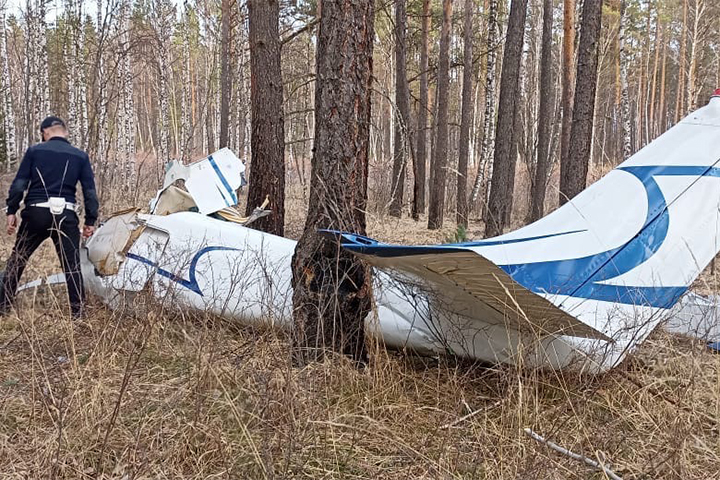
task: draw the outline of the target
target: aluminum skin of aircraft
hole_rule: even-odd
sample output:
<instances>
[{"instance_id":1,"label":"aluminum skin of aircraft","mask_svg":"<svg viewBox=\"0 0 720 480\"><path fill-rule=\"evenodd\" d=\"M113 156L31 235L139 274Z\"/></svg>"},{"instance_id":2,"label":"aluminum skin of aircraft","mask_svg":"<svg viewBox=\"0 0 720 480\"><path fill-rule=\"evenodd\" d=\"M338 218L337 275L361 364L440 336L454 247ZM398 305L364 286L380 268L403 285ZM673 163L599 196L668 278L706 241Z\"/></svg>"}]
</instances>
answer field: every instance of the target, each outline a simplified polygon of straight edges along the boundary
<instances>
[{"instance_id":1,"label":"aluminum skin of aircraft","mask_svg":"<svg viewBox=\"0 0 720 480\"><path fill-rule=\"evenodd\" d=\"M388 347L430 355L449 354L485 361L597 373L614 368L672 314L673 308L720 249L720 91L708 102L570 201L537 222L498 237L464 243L420 246L390 245L347 232L321 232L375 267L374 286L375 309L366 319L366 331ZM209 177L185 182L202 186L193 196L215 194L216 202L202 198L203 214L186 211L159 215L128 211L115 216L99 228L84 250L82 262L86 288L112 306L131 304L134 296L144 291L172 308L210 313L247 324L292 330L291 259L297 242L204 215L224 206L240 183L239 169L232 166L237 159L228 151L220 151L202 162L215 164L217 168L199 164L192 168Z\"/></svg>"}]
</instances>

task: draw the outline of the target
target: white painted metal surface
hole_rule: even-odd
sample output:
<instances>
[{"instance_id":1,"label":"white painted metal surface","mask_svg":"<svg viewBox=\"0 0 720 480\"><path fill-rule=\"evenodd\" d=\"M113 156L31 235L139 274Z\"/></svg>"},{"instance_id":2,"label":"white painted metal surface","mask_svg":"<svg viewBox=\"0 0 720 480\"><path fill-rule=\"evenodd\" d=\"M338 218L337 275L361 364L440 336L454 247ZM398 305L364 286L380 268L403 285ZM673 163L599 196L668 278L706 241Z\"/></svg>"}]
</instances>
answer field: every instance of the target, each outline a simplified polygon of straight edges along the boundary
<instances>
[{"instance_id":1,"label":"white painted metal surface","mask_svg":"<svg viewBox=\"0 0 720 480\"><path fill-rule=\"evenodd\" d=\"M539 221L506 235L476 242L435 246L394 246L346 233L329 232L349 249L380 269L375 281L376 310L367 320L368 330L389 346L427 353L449 353L489 361L599 372L614 367L670 314L670 310L720 248L720 98L714 96L709 105L692 114L571 201ZM206 311L247 323L291 328L291 260L295 242L187 211L166 216L140 215L143 231L130 248L116 276L99 277L87 257L83 263L86 285L112 304L122 295L145 289L176 308ZM230 201L221 190L210 203ZM93 242L87 245L93 258Z\"/></svg>"},{"instance_id":2,"label":"white painted metal surface","mask_svg":"<svg viewBox=\"0 0 720 480\"><path fill-rule=\"evenodd\" d=\"M242 175L245 170L244 165L229 148L223 148L204 159L185 166L178 161L170 162L165 178L163 188L151 203L152 212L160 196L167 188L179 180L185 181L185 187L194 201L200 213L207 215L238 203L236 192L242 182Z\"/></svg>"}]
</instances>

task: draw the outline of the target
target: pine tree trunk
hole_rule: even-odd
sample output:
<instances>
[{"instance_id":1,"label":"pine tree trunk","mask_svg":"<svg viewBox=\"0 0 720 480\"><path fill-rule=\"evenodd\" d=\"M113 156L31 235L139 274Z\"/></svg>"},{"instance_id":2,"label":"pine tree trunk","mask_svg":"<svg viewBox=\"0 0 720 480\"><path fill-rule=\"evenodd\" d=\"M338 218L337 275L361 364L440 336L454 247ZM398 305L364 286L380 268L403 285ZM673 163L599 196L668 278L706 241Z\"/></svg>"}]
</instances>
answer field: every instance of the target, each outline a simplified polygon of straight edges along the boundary
<instances>
[{"instance_id":1,"label":"pine tree trunk","mask_svg":"<svg viewBox=\"0 0 720 480\"><path fill-rule=\"evenodd\" d=\"M512 209L517 153L518 136L522 133L515 131L518 108L518 94L525 24L527 13L527 0L513 0L510 11L502 66L496 140L496 144L487 213L485 237L500 235L509 223Z\"/></svg>"},{"instance_id":2,"label":"pine tree trunk","mask_svg":"<svg viewBox=\"0 0 720 480\"><path fill-rule=\"evenodd\" d=\"M231 63L232 39L232 25L231 21L232 15L232 0L221 0L221 29L220 94L220 115L219 138L219 148L223 148L228 146L231 96L232 88Z\"/></svg>"},{"instance_id":3,"label":"pine tree trunk","mask_svg":"<svg viewBox=\"0 0 720 480\"><path fill-rule=\"evenodd\" d=\"M281 50L279 31L279 0L251 0L248 5L249 11L251 75L251 121L252 131L251 138L252 148L247 205L248 216L269 195L271 214L254 222L253 227L260 230L280 236L284 234L285 166L284 154L285 146L283 101L283 87L280 56Z\"/></svg>"},{"instance_id":4,"label":"pine tree trunk","mask_svg":"<svg viewBox=\"0 0 720 480\"><path fill-rule=\"evenodd\" d=\"M563 51L563 67L562 104L561 153L560 183L567 182L564 178L567 174L570 160L568 154L573 117L574 82L575 82L574 72L575 62L575 0L564 0ZM564 204L566 200L561 193L559 200L560 205Z\"/></svg>"},{"instance_id":5,"label":"pine tree trunk","mask_svg":"<svg viewBox=\"0 0 720 480\"><path fill-rule=\"evenodd\" d=\"M677 124L684 115L684 109L685 101L684 101L686 66L687 37L688 15L688 0L683 0L683 11L681 32L679 58L677 89L675 112L675 122Z\"/></svg>"},{"instance_id":6,"label":"pine tree trunk","mask_svg":"<svg viewBox=\"0 0 720 480\"><path fill-rule=\"evenodd\" d=\"M430 0L423 0L420 58L420 91L418 111L417 143L414 167L414 192L412 215L413 219L418 220L421 213L425 212L427 149L427 125L429 104L428 103L428 68L429 34L431 18L430 9Z\"/></svg>"},{"instance_id":7,"label":"pine tree trunk","mask_svg":"<svg viewBox=\"0 0 720 480\"><path fill-rule=\"evenodd\" d=\"M456 196L457 200L457 215L456 219L458 226L467 227L468 223L468 203L467 190L468 164L470 144L470 132L473 109L472 81L473 75L473 44L472 30L473 8L473 0L465 0L464 9L464 32L463 75L461 118L459 145L458 167Z\"/></svg>"},{"instance_id":8,"label":"pine tree trunk","mask_svg":"<svg viewBox=\"0 0 720 480\"><path fill-rule=\"evenodd\" d=\"M560 192L561 198L571 199L586 188L587 175L591 149L594 118L594 109L596 96L599 42L601 31L602 7L602 0L586 0L583 6L578 58L577 76L573 114L573 123L571 133L571 140L568 152L569 159L567 175L561 178Z\"/></svg>"},{"instance_id":9,"label":"pine tree trunk","mask_svg":"<svg viewBox=\"0 0 720 480\"><path fill-rule=\"evenodd\" d=\"M371 308L371 271L352 254L340 249L339 244L318 234L318 229L342 229L364 234L366 226L367 186L372 67L374 0L336 0L323 2L317 46L315 112L315 136L309 209L303 234L297 245L293 259L293 298L295 329L295 361L299 364L322 358L327 348L342 353L361 363L366 361L364 321Z\"/></svg>"},{"instance_id":10,"label":"pine tree trunk","mask_svg":"<svg viewBox=\"0 0 720 480\"><path fill-rule=\"evenodd\" d=\"M553 0L543 0L543 9L542 48L540 66L540 100L538 116L538 137L537 156L534 180L532 184L531 195L531 207L530 220L535 221L541 218L544 213L545 196L548 176L551 163L550 150L550 145L553 116L554 93L553 88L554 87L552 57L553 15Z\"/></svg>"},{"instance_id":11,"label":"pine tree trunk","mask_svg":"<svg viewBox=\"0 0 720 480\"><path fill-rule=\"evenodd\" d=\"M474 206L479 196L483 182L486 168L493 150L494 138L496 78L496 67L499 31L498 20L498 0L488 0L488 22L486 72L485 105L484 118L482 130L482 140L478 168L469 203ZM483 194L483 200L487 197Z\"/></svg>"},{"instance_id":12,"label":"pine tree trunk","mask_svg":"<svg viewBox=\"0 0 720 480\"><path fill-rule=\"evenodd\" d=\"M409 123L410 119L409 108L409 90L407 78L406 57L406 9L405 0L396 0L395 9L395 42L396 78L395 101L396 109L394 154L393 163L393 193L389 210L390 215L400 218L401 216L403 203L409 140Z\"/></svg>"},{"instance_id":13,"label":"pine tree trunk","mask_svg":"<svg viewBox=\"0 0 720 480\"><path fill-rule=\"evenodd\" d=\"M452 0L443 0L443 19L441 31L437 78L437 117L435 139L435 144L433 148L431 166L432 170L428 219L428 229L442 229L444 215L447 172L448 140L448 110L449 88L449 54L450 32L452 17Z\"/></svg>"}]
</instances>

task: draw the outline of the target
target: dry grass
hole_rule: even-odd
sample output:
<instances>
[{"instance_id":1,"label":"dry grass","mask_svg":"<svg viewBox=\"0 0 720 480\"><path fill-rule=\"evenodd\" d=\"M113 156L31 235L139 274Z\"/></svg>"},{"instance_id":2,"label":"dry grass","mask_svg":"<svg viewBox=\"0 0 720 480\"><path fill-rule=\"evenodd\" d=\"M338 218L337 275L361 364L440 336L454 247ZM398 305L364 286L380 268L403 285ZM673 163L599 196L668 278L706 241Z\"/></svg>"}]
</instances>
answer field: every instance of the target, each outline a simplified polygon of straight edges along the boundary
<instances>
[{"instance_id":1,"label":"dry grass","mask_svg":"<svg viewBox=\"0 0 720 480\"><path fill-rule=\"evenodd\" d=\"M22 314L0 319L0 478L115 479L286 478L603 479L601 474L530 439L523 431L526 426L567 448L593 458L605 458L622 478L720 478L720 356L708 353L702 345L658 332L622 367L597 378L460 363L448 359L418 359L376 349L369 368L359 372L340 357L302 369L291 368L287 341L282 334L241 329L221 320L156 309L142 318L95 305L87 326L72 326L66 315L63 288L21 294ZM384 240L416 243L443 241L453 231L426 232L424 224L369 215L369 233ZM288 199L288 236L297 237L302 232L302 191L293 189ZM57 271L53 249L47 244L33 259L24 279ZM1 252L5 257L11 245L5 239ZM474 225L470 234L479 237L480 225Z\"/></svg>"}]
</instances>

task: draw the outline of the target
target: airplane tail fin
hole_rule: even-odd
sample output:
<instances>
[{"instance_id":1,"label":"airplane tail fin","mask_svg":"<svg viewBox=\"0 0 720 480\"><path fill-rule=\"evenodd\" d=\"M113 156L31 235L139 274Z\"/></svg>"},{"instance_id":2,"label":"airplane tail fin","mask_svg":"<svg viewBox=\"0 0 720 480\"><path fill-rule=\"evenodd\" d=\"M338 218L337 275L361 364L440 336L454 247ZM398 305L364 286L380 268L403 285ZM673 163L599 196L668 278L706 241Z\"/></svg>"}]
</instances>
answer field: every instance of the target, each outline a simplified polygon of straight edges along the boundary
<instances>
[{"instance_id":1,"label":"airplane tail fin","mask_svg":"<svg viewBox=\"0 0 720 480\"><path fill-rule=\"evenodd\" d=\"M571 309L575 299L668 309L673 305L720 250L720 90L707 105L691 114L560 208L534 223L507 234L479 241L436 246L393 246L378 243L360 236L346 236L346 249L366 255L392 257L442 252L451 249L472 250L496 264L518 283L531 291L545 296L562 308Z\"/></svg>"}]
</instances>

